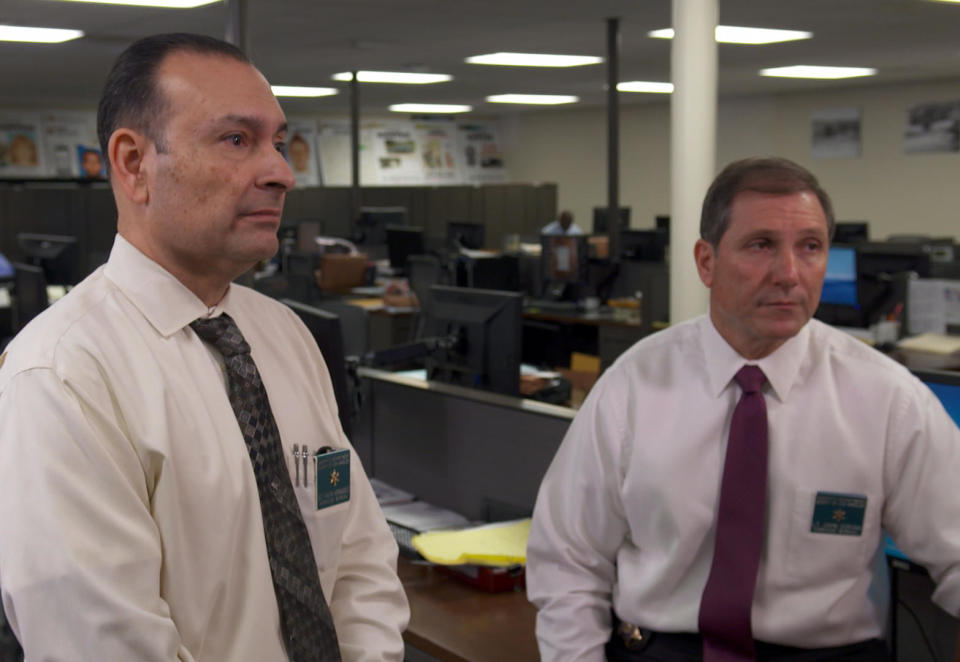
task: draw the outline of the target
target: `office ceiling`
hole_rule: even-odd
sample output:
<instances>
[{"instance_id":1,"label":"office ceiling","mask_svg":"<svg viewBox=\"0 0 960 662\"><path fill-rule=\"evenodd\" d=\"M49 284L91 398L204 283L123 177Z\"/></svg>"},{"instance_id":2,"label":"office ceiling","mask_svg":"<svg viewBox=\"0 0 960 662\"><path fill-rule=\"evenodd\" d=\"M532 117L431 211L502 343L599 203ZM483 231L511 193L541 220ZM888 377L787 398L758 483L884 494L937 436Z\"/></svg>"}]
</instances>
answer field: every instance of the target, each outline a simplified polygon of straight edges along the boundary
<instances>
[{"instance_id":1,"label":"office ceiling","mask_svg":"<svg viewBox=\"0 0 960 662\"><path fill-rule=\"evenodd\" d=\"M333 86L343 90L339 96L309 100L283 100L287 112L347 113L349 84L331 81L331 74L352 69L405 70L452 74L454 81L424 86L361 84L362 112L383 113L389 104L403 102L466 103L487 117L536 108L486 103L486 95L512 92L579 95L581 107L603 107L606 68L603 64L556 70L472 65L463 62L470 55L501 51L606 55L606 17L620 17L620 80L670 80L670 41L647 38L647 31L671 25L671 0L247 0L249 43L253 59L273 84ZM919 0L720 0L720 23L813 31L814 39L763 46L719 45L719 89L722 96L840 88L897 82L960 78L960 6ZM58 45L0 44L0 107L59 108L94 107L111 62L129 42L152 32L191 31L224 36L228 9L221 3L189 10L151 9L42 0L0 0L0 24L81 28L87 37ZM756 74L761 68L794 64L821 64L877 67L878 76L832 82L766 78ZM662 95L621 94L621 104L663 102Z\"/></svg>"}]
</instances>

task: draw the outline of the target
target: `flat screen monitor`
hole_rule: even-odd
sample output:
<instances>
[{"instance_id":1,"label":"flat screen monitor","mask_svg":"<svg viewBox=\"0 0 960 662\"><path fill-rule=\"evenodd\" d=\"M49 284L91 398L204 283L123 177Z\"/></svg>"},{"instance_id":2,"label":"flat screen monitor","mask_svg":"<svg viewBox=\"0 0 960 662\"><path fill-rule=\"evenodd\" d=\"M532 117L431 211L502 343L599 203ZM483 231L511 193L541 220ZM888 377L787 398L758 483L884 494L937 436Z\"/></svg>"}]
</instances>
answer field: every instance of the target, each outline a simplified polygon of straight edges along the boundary
<instances>
[{"instance_id":1,"label":"flat screen monitor","mask_svg":"<svg viewBox=\"0 0 960 662\"><path fill-rule=\"evenodd\" d=\"M300 317L315 340L323 357L330 376L337 404L340 421L345 433L349 437L351 433L353 408L348 384L341 323L338 315L289 299L283 299L282 302L289 307Z\"/></svg>"},{"instance_id":2,"label":"flat screen monitor","mask_svg":"<svg viewBox=\"0 0 960 662\"><path fill-rule=\"evenodd\" d=\"M594 234L607 234L609 230L608 215L608 207L593 207L593 225L592 230ZM628 229L630 222L630 207L619 207L619 220L618 229Z\"/></svg>"},{"instance_id":3,"label":"flat screen monitor","mask_svg":"<svg viewBox=\"0 0 960 662\"><path fill-rule=\"evenodd\" d=\"M623 230L620 234L620 257L624 259L657 262L665 261L667 239L666 233L657 229L646 229L644 230Z\"/></svg>"},{"instance_id":4,"label":"flat screen monitor","mask_svg":"<svg viewBox=\"0 0 960 662\"><path fill-rule=\"evenodd\" d=\"M920 245L891 243L887 242L869 242L857 244L857 270L859 303L865 314L864 324L868 326L905 303L908 275L914 273L921 277L930 277L931 261L929 253Z\"/></svg>"},{"instance_id":5,"label":"flat screen monitor","mask_svg":"<svg viewBox=\"0 0 960 662\"><path fill-rule=\"evenodd\" d=\"M42 268L32 265L14 263L13 318L14 330L18 332L31 320L48 307L47 283Z\"/></svg>"},{"instance_id":6,"label":"flat screen monitor","mask_svg":"<svg viewBox=\"0 0 960 662\"><path fill-rule=\"evenodd\" d=\"M943 371L917 371L913 373L930 388L942 403L947 412L958 426L960 426L960 373Z\"/></svg>"},{"instance_id":7,"label":"flat screen monitor","mask_svg":"<svg viewBox=\"0 0 960 662\"><path fill-rule=\"evenodd\" d=\"M12 279L14 275L14 271L13 267L10 263L1 252L0 254L0 280L7 280Z\"/></svg>"},{"instance_id":8,"label":"flat screen monitor","mask_svg":"<svg viewBox=\"0 0 960 662\"><path fill-rule=\"evenodd\" d=\"M835 223L835 229L833 242L840 244L851 244L865 242L869 240L869 226L868 222L862 221L844 221Z\"/></svg>"},{"instance_id":9,"label":"flat screen monitor","mask_svg":"<svg viewBox=\"0 0 960 662\"><path fill-rule=\"evenodd\" d=\"M424 254L424 229L420 227L399 225L391 225L386 228L387 247L390 266L396 270L406 271L409 256Z\"/></svg>"},{"instance_id":10,"label":"flat screen monitor","mask_svg":"<svg viewBox=\"0 0 960 662\"><path fill-rule=\"evenodd\" d=\"M851 246L840 246L834 245L829 248L827 268L821 295L821 303L833 305L841 305L858 307L859 303L858 290L856 249Z\"/></svg>"},{"instance_id":11,"label":"flat screen monitor","mask_svg":"<svg viewBox=\"0 0 960 662\"><path fill-rule=\"evenodd\" d=\"M668 215L657 215L655 218L655 228L659 231L663 233L665 242L668 246L670 242L670 223L671 217Z\"/></svg>"},{"instance_id":12,"label":"flat screen monitor","mask_svg":"<svg viewBox=\"0 0 960 662\"><path fill-rule=\"evenodd\" d=\"M468 274L468 286L473 288L493 290L520 291L519 257L515 255L499 255L501 256L479 257L471 260L467 266Z\"/></svg>"},{"instance_id":13,"label":"flat screen monitor","mask_svg":"<svg viewBox=\"0 0 960 662\"><path fill-rule=\"evenodd\" d=\"M448 221L447 226L447 244L448 248L455 251L461 248L472 249L476 250L483 249L485 245L485 228L483 224L457 221Z\"/></svg>"},{"instance_id":14,"label":"flat screen monitor","mask_svg":"<svg viewBox=\"0 0 960 662\"><path fill-rule=\"evenodd\" d=\"M28 264L41 267L48 284L53 285L74 285L81 280L76 246L78 239L73 236L27 233L18 233L17 238L18 244L25 257Z\"/></svg>"},{"instance_id":15,"label":"flat screen monitor","mask_svg":"<svg viewBox=\"0 0 960 662\"><path fill-rule=\"evenodd\" d=\"M362 207L356 226L356 243L367 246L383 245L387 242L386 229L388 225L406 225L406 207Z\"/></svg>"},{"instance_id":16,"label":"flat screen monitor","mask_svg":"<svg viewBox=\"0 0 960 662\"><path fill-rule=\"evenodd\" d=\"M519 395L519 380L522 345L522 297L521 293L435 285L430 288L431 301L427 316L426 336L452 338L452 346L437 352L428 362L428 379L512 395Z\"/></svg>"}]
</instances>

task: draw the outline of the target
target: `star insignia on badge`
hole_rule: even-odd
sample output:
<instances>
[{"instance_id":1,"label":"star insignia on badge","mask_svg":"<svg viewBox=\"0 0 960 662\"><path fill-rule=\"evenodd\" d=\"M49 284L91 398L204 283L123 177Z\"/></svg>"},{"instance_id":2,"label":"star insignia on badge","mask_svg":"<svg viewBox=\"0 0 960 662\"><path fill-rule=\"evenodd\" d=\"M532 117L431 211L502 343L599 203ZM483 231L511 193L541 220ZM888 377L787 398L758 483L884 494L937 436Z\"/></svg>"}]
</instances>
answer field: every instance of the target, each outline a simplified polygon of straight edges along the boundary
<instances>
[{"instance_id":1,"label":"star insignia on badge","mask_svg":"<svg viewBox=\"0 0 960 662\"><path fill-rule=\"evenodd\" d=\"M843 521L846 514L844 510L840 509L833 510L833 520L838 521Z\"/></svg>"},{"instance_id":2,"label":"star insignia on badge","mask_svg":"<svg viewBox=\"0 0 960 662\"><path fill-rule=\"evenodd\" d=\"M333 470L330 475L330 484L336 486L339 482L339 473L335 470Z\"/></svg>"}]
</instances>

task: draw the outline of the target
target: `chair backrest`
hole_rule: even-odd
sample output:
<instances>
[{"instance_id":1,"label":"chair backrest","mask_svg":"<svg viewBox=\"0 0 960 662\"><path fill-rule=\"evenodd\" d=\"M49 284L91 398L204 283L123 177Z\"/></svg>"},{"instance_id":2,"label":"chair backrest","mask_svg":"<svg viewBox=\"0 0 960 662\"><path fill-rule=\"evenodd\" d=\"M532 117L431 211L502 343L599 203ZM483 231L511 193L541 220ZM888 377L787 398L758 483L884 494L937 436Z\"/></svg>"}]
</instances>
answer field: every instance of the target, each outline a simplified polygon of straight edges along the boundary
<instances>
[{"instance_id":1,"label":"chair backrest","mask_svg":"<svg viewBox=\"0 0 960 662\"><path fill-rule=\"evenodd\" d=\"M314 303L315 307L337 315L340 320L342 329L344 353L347 356L356 356L362 358L368 350L369 323L367 311L363 308L338 300L332 299Z\"/></svg>"},{"instance_id":2,"label":"chair backrest","mask_svg":"<svg viewBox=\"0 0 960 662\"><path fill-rule=\"evenodd\" d=\"M19 331L31 320L48 307L49 303L46 290L47 284L42 268L36 266L17 263L14 263L13 320L14 331Z\"/></svg>"}]
</instances>

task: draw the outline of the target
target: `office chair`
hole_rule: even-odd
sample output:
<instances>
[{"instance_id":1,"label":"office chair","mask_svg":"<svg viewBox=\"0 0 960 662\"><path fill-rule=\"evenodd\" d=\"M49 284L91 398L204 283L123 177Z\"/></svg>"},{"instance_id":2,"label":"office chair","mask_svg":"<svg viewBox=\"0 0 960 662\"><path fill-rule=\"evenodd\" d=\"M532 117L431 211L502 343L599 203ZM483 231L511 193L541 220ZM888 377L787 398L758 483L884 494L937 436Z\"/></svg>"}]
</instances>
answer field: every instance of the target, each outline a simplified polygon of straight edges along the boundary
<instances>
[{"instance_id":1,"label":"office chair","mask_svg":"<svg viewBox=\"0 0 960 662\"><path fill-rule=\"evenodd\" d=\"M430 286L441 283L442 273L441 261L436 257L428 255L410 255L408 259L407 266L410 289L415 293L419 303L419 309L415 322L411 326L411 342L423 337L426 324L426 313L429 309L431 303Z\"/></svg>"}]
</instances>

